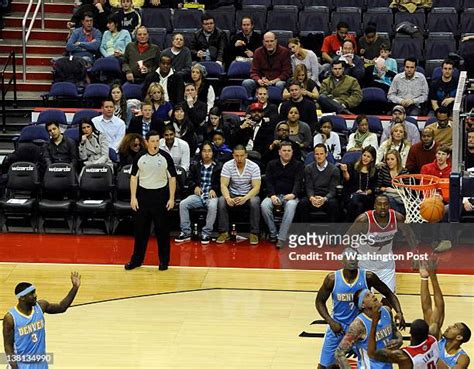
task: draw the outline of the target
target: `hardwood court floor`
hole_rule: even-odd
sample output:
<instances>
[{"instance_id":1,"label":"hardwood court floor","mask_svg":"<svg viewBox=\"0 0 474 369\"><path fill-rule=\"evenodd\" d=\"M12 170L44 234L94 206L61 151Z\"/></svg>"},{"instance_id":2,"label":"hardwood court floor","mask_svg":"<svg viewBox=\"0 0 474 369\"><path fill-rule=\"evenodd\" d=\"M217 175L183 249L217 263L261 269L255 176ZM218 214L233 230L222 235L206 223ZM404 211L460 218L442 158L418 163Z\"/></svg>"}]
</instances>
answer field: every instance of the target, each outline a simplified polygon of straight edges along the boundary
<instances>
[{"instance_id":1,"label":"hardwood court floor","mask_svg":"<svg viewBox=\"0 0 474 369\"><path fill-rule=\"evenodd\" d=\"M58 302L70 288L69 272L77 269L82 275L82 285L74 306L64 314L47 316L47 351L55 354L55 368L282 368L316 368L323 338L299 338L301 332L324 332L325 326L311 323L319 317L314 307L315 293L327 272L311 271L174 267L166 272L158 272L156 268L146 267L126 273L120 266L40 264L0 264L0 310L2 314L16 302L12 291L19 281L30 281L36 285L39 298ZM446 318L444 328L456 321L463 321L474 329L474 276L439 275L446 302ZM421 317L418 274L397 274L397 287L407 321ZM470 354L474 356L474 342L470 341L465 347Z\"/></svg>"}]
</instances>

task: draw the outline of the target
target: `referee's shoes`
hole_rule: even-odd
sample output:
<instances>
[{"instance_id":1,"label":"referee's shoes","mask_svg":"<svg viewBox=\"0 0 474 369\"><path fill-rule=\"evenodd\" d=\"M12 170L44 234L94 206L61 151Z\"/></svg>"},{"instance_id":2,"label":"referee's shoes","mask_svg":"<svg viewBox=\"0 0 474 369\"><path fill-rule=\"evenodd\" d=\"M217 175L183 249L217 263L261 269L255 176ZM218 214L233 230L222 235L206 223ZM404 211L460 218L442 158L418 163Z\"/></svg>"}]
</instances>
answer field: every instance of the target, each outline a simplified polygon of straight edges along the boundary
<instances>
[{"instance_id":1,"label":"referee's shoes","mask_svg":"<svg viewBox=\"0 0 474 369\"><path fill-rule=\"evenodd\" d=\"M132 270L141 266L141 264L135 264L131 262L130 262L124 265L124 267L125 270Z\"/></svg>"},{"instance_id":2,"label":"referee's shoes","mask_svg":"<svg viewBox=\"0 0 474 369\"><path fill-rule=\"evenodd\" d=\"M124 265L124 267L125 270L132 270L141 266L141 264L134 264L130 262ZM168 265L163 263L160 263L158 268L160 271L164 271L168 270Z\"/></svg>"}]
</instances>

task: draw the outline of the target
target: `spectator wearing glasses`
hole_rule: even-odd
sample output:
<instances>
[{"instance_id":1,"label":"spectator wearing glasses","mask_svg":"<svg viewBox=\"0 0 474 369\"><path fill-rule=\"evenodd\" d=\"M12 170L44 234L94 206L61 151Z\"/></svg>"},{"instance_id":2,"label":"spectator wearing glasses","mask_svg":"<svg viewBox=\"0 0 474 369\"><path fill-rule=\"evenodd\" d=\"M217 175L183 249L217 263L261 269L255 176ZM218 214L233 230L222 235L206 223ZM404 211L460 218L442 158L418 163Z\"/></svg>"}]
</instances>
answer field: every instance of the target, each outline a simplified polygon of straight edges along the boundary
<instances>
[{"instance_id":1,"label":"spectator wearing glasses","mask_svg":"<svg viewBox=\"0 0 474 369\"><path fill-rule=\"evenodd\" d=\"M221 65L223 65L224 57L224 52L227 42L227 37L225 33L215 26L215 18L209 14L203 14L201 18L201 29L195 32L190 47L193 59L197 61L215 61Z\"/></svg>"},{"instance_id":2,"label":"spectator wearing glasses","mask_svg":"<svg viewBox=\"0 0 474 369\"><path fill-rule=\"evenodd\" d=\"M135 133L128 133L122 140L119 147L119 153L120 167L127 165L132 164L136 156L140 151L145 149L145 142L141 134Z\"/></svg>"},{"instance_id":3,"label":"spectator wearing glasses","mask_svg":"<svg viewBox=\"0 0 474 369\"><path fill-rule=\"evenodd\" d=\"M289 142L292 147L293 153L292 157L296 160L302 161L300 146L289 137L290 128L287 122L284 121L277 124L275 131L274 139L268 148L262 159L262 167L265 168L267 163L272 160L279 158L279 151L280 147L283 142Z\"/></svg>"}]
</instances>

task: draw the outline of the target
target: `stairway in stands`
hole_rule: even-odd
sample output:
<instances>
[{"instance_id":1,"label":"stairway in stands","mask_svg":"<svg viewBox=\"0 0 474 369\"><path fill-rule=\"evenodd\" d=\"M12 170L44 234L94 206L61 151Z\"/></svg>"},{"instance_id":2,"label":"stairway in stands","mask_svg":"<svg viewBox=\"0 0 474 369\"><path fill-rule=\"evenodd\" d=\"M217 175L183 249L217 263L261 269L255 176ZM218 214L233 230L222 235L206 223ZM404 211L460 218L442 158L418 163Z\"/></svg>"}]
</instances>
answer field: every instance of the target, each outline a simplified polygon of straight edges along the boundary
<instances>
[{"instance_id":1,"label":"stairway in stands","mask_svg":"<svg viewBox=\"0 0 474 369\"><path fill-rule=\"evenodd\" d=\"M26 64L27 80L23 82L22 51L22 31L21 24L28 5L28 0L13 0L10 14L5 17L5 27L3 31L3 40L0 45L0 66L4 64L11 50L15 50L17 58L17 79L19 95L19 100L29 96L28 100L39 100L42 93L48 91L52 82L51 59L62 55L64 51L68 32L66 25L73 12L73 0L63 0L53 3L46 0L45 7L45 29L41 30L41 16L39 11L27 45L27 55ZM30 20L36 5L36 1L29 14ZM32 98L36 95L36 99Z\"/></svg>"}]
</instances>

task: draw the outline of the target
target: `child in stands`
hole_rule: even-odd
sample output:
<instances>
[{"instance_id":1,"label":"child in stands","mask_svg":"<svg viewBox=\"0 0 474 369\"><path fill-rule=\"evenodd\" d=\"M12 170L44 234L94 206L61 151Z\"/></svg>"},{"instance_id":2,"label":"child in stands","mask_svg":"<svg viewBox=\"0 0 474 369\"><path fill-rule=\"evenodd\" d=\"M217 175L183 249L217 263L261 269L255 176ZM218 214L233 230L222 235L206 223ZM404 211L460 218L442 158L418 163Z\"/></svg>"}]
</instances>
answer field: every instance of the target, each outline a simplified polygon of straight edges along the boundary
<instances>
[{"instance_id":1,"label":"child in stands","mask_svg":"<svg viewBox=\"0 0 474 369\"><path fill-rule=\"evenodd\" d=\"M389 89L392 82L393 78L397 73L397 64L396 60L390 57L391 51L390 45L387 43L383 43L380 48L380 56L374 59L374 68L373 75L374 77L373 86L381 88L387 93Z\"/></svg>"},{"instance_id":2,"label":"child in stands","mask_svg":"<svg viewBox=\"0 0 474 369\"><path fill-rule=\"evenodd\" d=\"M136 37L136 31L141 25L141 18L140 13L133 8L137 6L130 0L121 0L120 5L121 3L121 8L116 13L120 22L122 30L128 30L134 40ZM143 1L141 1L141 5L139 7L143 5Z\"/></svg>"}]
</instances>

